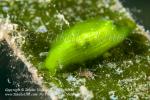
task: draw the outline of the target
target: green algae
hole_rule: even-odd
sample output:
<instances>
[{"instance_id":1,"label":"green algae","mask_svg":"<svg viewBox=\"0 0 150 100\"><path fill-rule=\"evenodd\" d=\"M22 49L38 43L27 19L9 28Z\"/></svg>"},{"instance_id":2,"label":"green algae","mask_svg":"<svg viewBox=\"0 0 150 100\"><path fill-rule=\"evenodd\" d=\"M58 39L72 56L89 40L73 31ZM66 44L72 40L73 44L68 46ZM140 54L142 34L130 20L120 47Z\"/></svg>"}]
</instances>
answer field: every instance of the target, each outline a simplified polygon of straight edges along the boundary
<instances>
[{"instance_id":1,"label":"green algae","mask_svg":"<svg viewBox=\"0 0 150 100\"><path fill-rule=\"evenodd\" d=\"M133 22L123 14L125 13L119 12L123 9L118 9L114 12L111 8L115 4L117 0L108 0L106 3L106 0L94 0L91 2L88 0L81 0L79 3L75 0L51 0L51 2L43 2L27 1L11 1L9 2L5 1L0 3L1 8L5 6L10 8L7 12L0 9L2 18L8 17L13 23L17 23L20 28L19 32L23 31L22 37L25 42L21 42L21 46L26 56L33 65L38 69L39 73L43 77L44 83L48 88L53 89L54 85L63 90L63 99L82 99L80 93L79 88L83 85L93 92L94 98L92 99L96 100L105 99L103 100L110 99L111 94L113 96L110 92L114 91L114 97L124 100L129 99L150 99L150 86L150 73L150 50L149 41L143 35L139 35L135 33L125 38L123 42L119 43L116 47L109 49L106 56L102 56L97 58L75 66L82 69L71 72L59 73L54 76L52 76L49 70L43 70L39 65L45 61L46 56L41 56L40 57L41 53L45 53L52 49L50 45L58 35L73 26L77 23L83 22L92 18L99 17L105 18L109 20L113 20L115 24L121 24L117 26L131 26L127 23ZM91 72L94 75L83 75L84 70ZM45 26L48 31L39 31L41 26ZM64 22L63 16L66 20ZM58 94L58 98L60 98Z\"/></svg>"}]
</instances>

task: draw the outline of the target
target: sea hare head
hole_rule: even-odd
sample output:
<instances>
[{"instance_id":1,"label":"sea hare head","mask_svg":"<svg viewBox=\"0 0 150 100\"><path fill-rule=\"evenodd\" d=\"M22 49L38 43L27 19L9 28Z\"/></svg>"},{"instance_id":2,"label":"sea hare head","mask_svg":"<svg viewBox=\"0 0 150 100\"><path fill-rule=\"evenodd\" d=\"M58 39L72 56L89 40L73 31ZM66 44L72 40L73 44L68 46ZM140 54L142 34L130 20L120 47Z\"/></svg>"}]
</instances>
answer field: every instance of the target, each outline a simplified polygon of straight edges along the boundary
<instances>
[{"instance_id":1,"label":"sea hare head","mask_svg":"<svg viewBox=\"0 0 150 100\"><path fill-rule=\"evenodd\" d=\"M135 24L131 21L125 22L122 24L116 23L112 20L107 19L103 18L98 18L100 19L93 19L78 23L68 29L58 36L58 37L52 44L52 46L46 59L44 64L45 68L49 70L51 72L55 72L59 70L65 69L68 67L73 67L68 65L82 63L88 60L94 59L95 58L101 55L108 50L124 40L131 32L135 27Z\"/></svg>"}]
</instances>

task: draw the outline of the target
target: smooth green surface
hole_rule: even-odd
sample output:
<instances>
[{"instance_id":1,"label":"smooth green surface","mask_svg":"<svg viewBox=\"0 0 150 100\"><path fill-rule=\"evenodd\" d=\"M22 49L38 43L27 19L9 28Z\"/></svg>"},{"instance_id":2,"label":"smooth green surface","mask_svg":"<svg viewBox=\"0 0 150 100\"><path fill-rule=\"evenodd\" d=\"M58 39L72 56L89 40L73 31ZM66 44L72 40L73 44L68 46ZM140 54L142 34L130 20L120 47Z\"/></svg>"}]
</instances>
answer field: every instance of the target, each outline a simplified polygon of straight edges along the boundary
<instances>
[{"instance_id":1,"label":"smooth green surface","mask_svg":"<svg viewBox=\"0 0 150 100\"><path fill-rule=\"evenodd\" d=\"M118 24L117 26L112 20L101 18L96 18L98 19L93 19L79 23L75 25L61 34L61 35L57 37L52 45L47 58L46 57L45 66L49 71L54 72L58 70L67 69L69 69L66 67L72 67L71 64L79 64L84 63L84 61L90 60L95 58L99 56L103 53L107 51L109 49L115 46L119 43L123 41L132 31L135 27L135 24L129 27L128 25L122 26Z\"/></svg>"}]
</instances>

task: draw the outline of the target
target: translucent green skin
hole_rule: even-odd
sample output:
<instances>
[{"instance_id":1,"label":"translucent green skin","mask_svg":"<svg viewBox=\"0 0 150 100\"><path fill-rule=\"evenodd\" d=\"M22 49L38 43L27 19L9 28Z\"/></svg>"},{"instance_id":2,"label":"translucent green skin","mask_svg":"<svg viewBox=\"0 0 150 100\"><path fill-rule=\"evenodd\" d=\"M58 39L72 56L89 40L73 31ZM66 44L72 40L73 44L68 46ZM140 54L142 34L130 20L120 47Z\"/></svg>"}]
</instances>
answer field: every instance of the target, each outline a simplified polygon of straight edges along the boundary
<instances>
[{"instance_id":1,"label":"translucent green skin","mask_svg":"<svg viewBox=\"0 0 150 100\"><path fill-rule=\"evenodd\" d=\"M68 65L82 63L88 60L93 59L101 55L106 51L111 48L115 46L119 43L121 42L127 37L134 27L134 25L120 25L113 23L113 21L112 20L100 19L92 19L75 25L57 37L53 44L45 61L45 67L51 72L55 72L59 70L65 69L68 67L73 67Z\"/></svg>"}]
</instances>

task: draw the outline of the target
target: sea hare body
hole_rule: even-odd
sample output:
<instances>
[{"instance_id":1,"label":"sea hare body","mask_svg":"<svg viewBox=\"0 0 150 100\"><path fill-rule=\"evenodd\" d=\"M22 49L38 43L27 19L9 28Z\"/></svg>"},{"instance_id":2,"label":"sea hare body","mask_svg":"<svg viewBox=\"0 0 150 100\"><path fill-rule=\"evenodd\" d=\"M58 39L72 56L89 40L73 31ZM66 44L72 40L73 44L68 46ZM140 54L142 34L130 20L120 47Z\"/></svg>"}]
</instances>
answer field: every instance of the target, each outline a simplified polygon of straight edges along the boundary
<instances>
[{"instance_id":1,"label":"sea hare body","mask_svg":"<svg viewBox=\"0 0 150 100\"><path fill-rule=\"evenodd\" d=\"M59 70L65 69L68 67L72 67L71 64L75 64L84 62L88 60L93 59L101 55L106 51L111 48L115 46L119 43L123 41L131 32L135 27L135 25L128 22L123 24L118 24L113 21L114 20L103 19L105 18L101 18L99 19L93 19L78 23L58 36L52 44L51 48L47 57L44 64L45 68L49 69L50 72L55 72Z\"/></svg>"}]
</instances>

